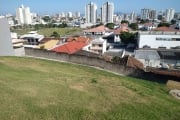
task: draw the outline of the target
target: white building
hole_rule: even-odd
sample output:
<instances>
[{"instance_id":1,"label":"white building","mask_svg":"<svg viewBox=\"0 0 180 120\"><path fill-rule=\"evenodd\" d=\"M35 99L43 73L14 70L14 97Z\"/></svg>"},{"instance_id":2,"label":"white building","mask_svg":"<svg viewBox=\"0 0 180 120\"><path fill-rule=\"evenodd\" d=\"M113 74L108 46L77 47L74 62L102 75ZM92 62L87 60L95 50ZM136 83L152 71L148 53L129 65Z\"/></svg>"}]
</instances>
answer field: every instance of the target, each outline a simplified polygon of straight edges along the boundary
<instances>
[{"instance_id":1,"label":"white building","mask_svg":"<svg viewBox=\"0 0 180 120\"><path fill-rule=\"evenodd\" d=\"M114 4L109 2L107 2L103 4L101 10L101 22L106 23L112 23L113 22L114 8Z\"/></svg>"},{"instance_id":2,"label":"white building","mask_svg":"<svg viewBox=\"0 0 180 120\"><path fill-rule=\"evenodd\" d=\"M141 9L141 19L145 19L143 20L149 19L149 15L150 9L144 8L145 9Z\"/></svg>"},{"instance_id":3,"label":"white building","mask_svg":"<svg viewBox=\"0 0 180 120\"><path fill-rule=\"evenodd\" d=\"M96 23L97 15L97 5L94 3L90 2L90 3L86 5L85 10L86 23L91 23L95 24Z\"/></svg>"},{"instance_id":4,"label":"white building","mask_svg":"<svg viewBox=\"0 0 180 120\"><path fill-rule=\"evenodd\" d=\"M101 38L97 38L91 41L90 46L90 51L96 53L100 54L104 54L106 52L107 42L106 40L100 37Z\"/></svg>"},{"instance_id":5,"label":"white building","mask_svg":"<svg viewBox=\"0 0 180 120\"><path fill-rule=\"evenodd\" d=\"M136 15L134 11L130 14L130 22L135 22L136 20Z\"/></svg>"},{"instance_id":6,"label":"white building","mask_svg":"<svg viewBox=\"0 0 180 120\"><path fill-rule=\"evenodd\" d=\"M81 17L80 16L80 12L75 12L75 13L74 17L77 18Z\"/></svg>"},{"instance_id":7,"label":"white building","mask_svg":"<svg viewBox=\"0 0 180 120\"><path fill-rule=\"evenodd\" d=\"M60 18L65 18L66 16L64 12L61 12L60 16L62 17Z\"/></svg>"},{"instance_id":8,"label":"white building","mask_svg":"<svg viewBox=\"0 0 180 120\"><path fill-rule=\"evenodd\" d=\"M72 18L73 16L72 12L68 12L67 15L68 18Z\"/></svg>"},{"instance_id":9,"label":"white building","mask_svg":"<svg viewBox=\"0 0 180 120\"><path fill-rule=\"evenodd\" d=\"M165 32L153 31L149 31L147 32L139 32L138 43L138 47L141 48L156 48L156 49L160 48L164 48L171 49L171 48L180 46L180 32Z\"/></svg>"},{"instance_id":10,"label":"white building","mask_svg":"<svg viewBox=\"0 0 180 120\"><path fill-rule=\"evenodd\" d=\"M16 19L17 19L19 24L21 25L26 24L32 24L32 19L30 11L30 8L29 7L25 7L22 5L21 7L17 8L16 13Z\"/></svg>"},{"instance_id":11,"label":"white building","mask_svg":"<svg viewBox=\"0 0 180 120\"><path fill-rule=\"evenodd\" d=\"M166 9L165 19L168 23L169 22L174 18L175 10L171 8L172 9Z\"/></svg>"},{"instance_id":12,"label":"white building","mask_svg":"<svg viewBox=\"0 0 180 120\"><path fill-rule=\"evenodd\" d=\"M157 19L157 17L156 10L152 9L154 10L150 10L149 15L149 19L153 20Z\"/></svg>"},{"instance_id":13,"label":"white building","mask_svg":"<svg viewBox=\"0 0 180 120\"><path fill-rule=\"evenodd\" d=\"M21 40L22 39L26 40L27 44L30 45L38 45L40 41L44 38L44 35L40 35L36 32L38 31L32 31L27 34L21 36Z\"/></svg>"}]
</instances>

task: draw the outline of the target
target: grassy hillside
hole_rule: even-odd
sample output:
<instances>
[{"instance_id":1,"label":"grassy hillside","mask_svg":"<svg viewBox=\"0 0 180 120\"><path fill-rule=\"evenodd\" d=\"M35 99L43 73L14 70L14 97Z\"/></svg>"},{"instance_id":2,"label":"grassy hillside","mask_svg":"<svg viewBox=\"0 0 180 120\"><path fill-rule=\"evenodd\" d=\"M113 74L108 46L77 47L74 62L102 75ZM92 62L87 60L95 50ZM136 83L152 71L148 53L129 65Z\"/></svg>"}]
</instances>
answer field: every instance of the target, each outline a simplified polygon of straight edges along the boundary
<instances>
[{"instance_id":1,"label":"grassy hillside","mask_svg":"<svg viewBox=\"0 0 180 120\"><path fill-rule=\"evenodd\" d=\"M98 120L104 119L111 120L117 120L121 119L126 120L178 120L180 117L180 102L169 95L165 85L138 79L127 77L123 77L88 67L44 60L41 60L29 58L5 57L0 57L0 119L5 120L41 120L39 119L48 120Z\"/></svg>"}]
</instances>

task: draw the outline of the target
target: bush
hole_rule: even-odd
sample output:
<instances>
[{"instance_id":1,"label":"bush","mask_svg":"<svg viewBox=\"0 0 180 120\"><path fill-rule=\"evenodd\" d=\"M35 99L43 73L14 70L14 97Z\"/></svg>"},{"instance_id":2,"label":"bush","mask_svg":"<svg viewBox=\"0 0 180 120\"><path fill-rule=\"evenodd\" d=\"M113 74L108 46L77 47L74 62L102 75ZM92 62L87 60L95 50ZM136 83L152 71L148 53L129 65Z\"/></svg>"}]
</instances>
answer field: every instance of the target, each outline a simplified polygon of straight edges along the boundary
<instances>
[{"instance_id":1,"label":"bush","mask_svg":"<svg viewBox=\"0 0 180 120\"><path fill-rule=\"evenodd\" d=\"M114 29L115 24L113 23L107 23L106 26L107 27L110 29Z\"/></svg>"},{"instance_id":2,"label":"bush","mask_svg":"<svg viewBox=\"0 0 180 120\"><path fill-rule=\"evenodd\" d=\"M58 34L55 30L51 35L51 37L60 37L59 32Z\"/></svg>"},{"instance_id":3,"label":"bush","mask_svg":"<svg viewBox=\"0 0 180 120\"><path fill-rule=\"evenodd\" d=\"M158 27L169 27L171 25L168 23L162 22L164 23L160 23L159 22Z\"/></svg>"},{"instance_id":4,"label":"bush","mask_svg":"<svg viewBox=\"0 0 180 120\"><path fill-rule=\"evenodd\" d=\"M138 29L138 24L136 23L131 23L129 26L131 29L136 30Z\"/></svg>"},{"instance_id":5,"label":"bush","mask_svg":"<svg viewBox=\"0 0 180 120\"><path fill-rule=\"evenodd\" d=\"M45 48L43 44L41 47L40 45L40 49L44 49Z\"/></svg>"}]
</instances>

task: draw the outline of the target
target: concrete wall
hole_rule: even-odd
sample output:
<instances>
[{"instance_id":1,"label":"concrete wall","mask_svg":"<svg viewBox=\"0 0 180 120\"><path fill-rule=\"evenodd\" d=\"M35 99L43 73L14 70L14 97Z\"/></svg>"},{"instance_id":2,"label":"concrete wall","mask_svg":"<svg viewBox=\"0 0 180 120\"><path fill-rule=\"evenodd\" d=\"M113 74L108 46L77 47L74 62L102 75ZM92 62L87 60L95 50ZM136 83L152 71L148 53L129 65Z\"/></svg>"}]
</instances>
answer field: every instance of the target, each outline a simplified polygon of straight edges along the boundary
<instances>
[{"instance_id":1,"label":"concrete wall","mask_svg":"<svg viewBox=\"0 0 180 120\"><path fill-rule=\"evenodd\" d=\"M152 73L155 69L152 70L152 72L144 72L143 69L143 64L134 58L129 56L127 66L125 65L121 65L117 63L117 64L106 61L105 60L100 58L87 56L81 55L73 55L58 53L53 52L39 49L25 48L25 53L27 56L40 57L45 58L62 61L71 62L86 65L99 67L109 71L128 76L136 77L137 78L144 79L157 82L164 83L169 79L178 80L179 78L179 70L177 73L176 71L172 73L172 72L165 74L159 75L157 74ZM169 76L166 76L167 75L172 75L176 77ZM159 71L157 72L154 73L159 73ZM160 74L162 73L160 71ZM161 75L165 75L163 76Z\"/></svg>"},{"instance_id":2,"label":"concrete wall","mask_svg":"<svg viewBox=\"0 0 180 120\"><path fill-rule=\"evenodd\" d=\"M81 55L72 55L60 53L58 53L50 51L38 49L26 48L25 49L25 54L28 56L40 57L45 58L56 60L69 62L81 64L86 65L99 67L104 69L107 70L117 73L125 75L131 75L135 73L135 74L138 73L138 70L135 71L135 69L126 67L123 65L121 65L109 62L104 60L104 59L96 57L93 57Z\"/></svg>"},{"instance_id":3,"label":"concrete wall","mask_svg":"<svg viewBox=\"0 0 180 120\"><path fill-rule=\"evenodd\" d=\"M10 31L7 19L5 18L0 18L0 56L9 56L9 55L11 56L15 54L13 48L11 37Z\"/></svg>"}]
</instances>

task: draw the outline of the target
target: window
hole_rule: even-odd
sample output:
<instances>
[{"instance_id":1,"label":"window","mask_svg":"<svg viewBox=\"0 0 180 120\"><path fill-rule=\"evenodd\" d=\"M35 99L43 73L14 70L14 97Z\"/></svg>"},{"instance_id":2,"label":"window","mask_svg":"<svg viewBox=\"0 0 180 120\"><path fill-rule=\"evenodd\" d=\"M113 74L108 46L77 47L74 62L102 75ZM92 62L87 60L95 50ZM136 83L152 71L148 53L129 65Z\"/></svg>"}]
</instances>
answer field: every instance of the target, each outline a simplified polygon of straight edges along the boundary
<instances>
[{"instance_id":1,"label":"window","mask_svg":"<svg viewBox=\"0 0 180 120\"><path fill-rule=\"evenodd\" d=\"M97 45L100 47L102 47L102 44Z\"/></svg>"},{"instance_id":2,"label":"window","mask_svg":"<svg viewBox=\"0 0 180 120\"><path fill-rule=\"evenodd\" d=\"M38 43L38 39L34 39L36 40L34 41Z\"/></svg>"},{"instance_id":3,"label":"window","mask_svg":"<svg viewBox=\"0 0 180 120\"><path fill-rule=\"evenodd\" d=\"M157 37L156 40L161 41L180 41L180 38L161 38Z\"/></svg>"},{"instance_id":4,"label":"window","mask_svg":"<svg viewBox=\"0 0 180 120\"><path fill-rule=\"evenodd\" d=\"M160 49L166 49L166 47L157 47Z\"/></svg>"},{"instance_id":5,"label":"window","mask_svg":"<svg viewBox=\"0 0 180 120\"><path fill-rule=\"evenodd\" d=\"M150 46L146 45L144 45L143 48L152 48Z\"/></svg>"},{"instance_id":6,"label":"window","mask_svg":"<svg viewBox=\"0 0 180 120\"><path fill-rule=\"evenodd\" d=\"M176 41L180 41L180 38L176 38Z\"/></svg>"}]
</instances>

